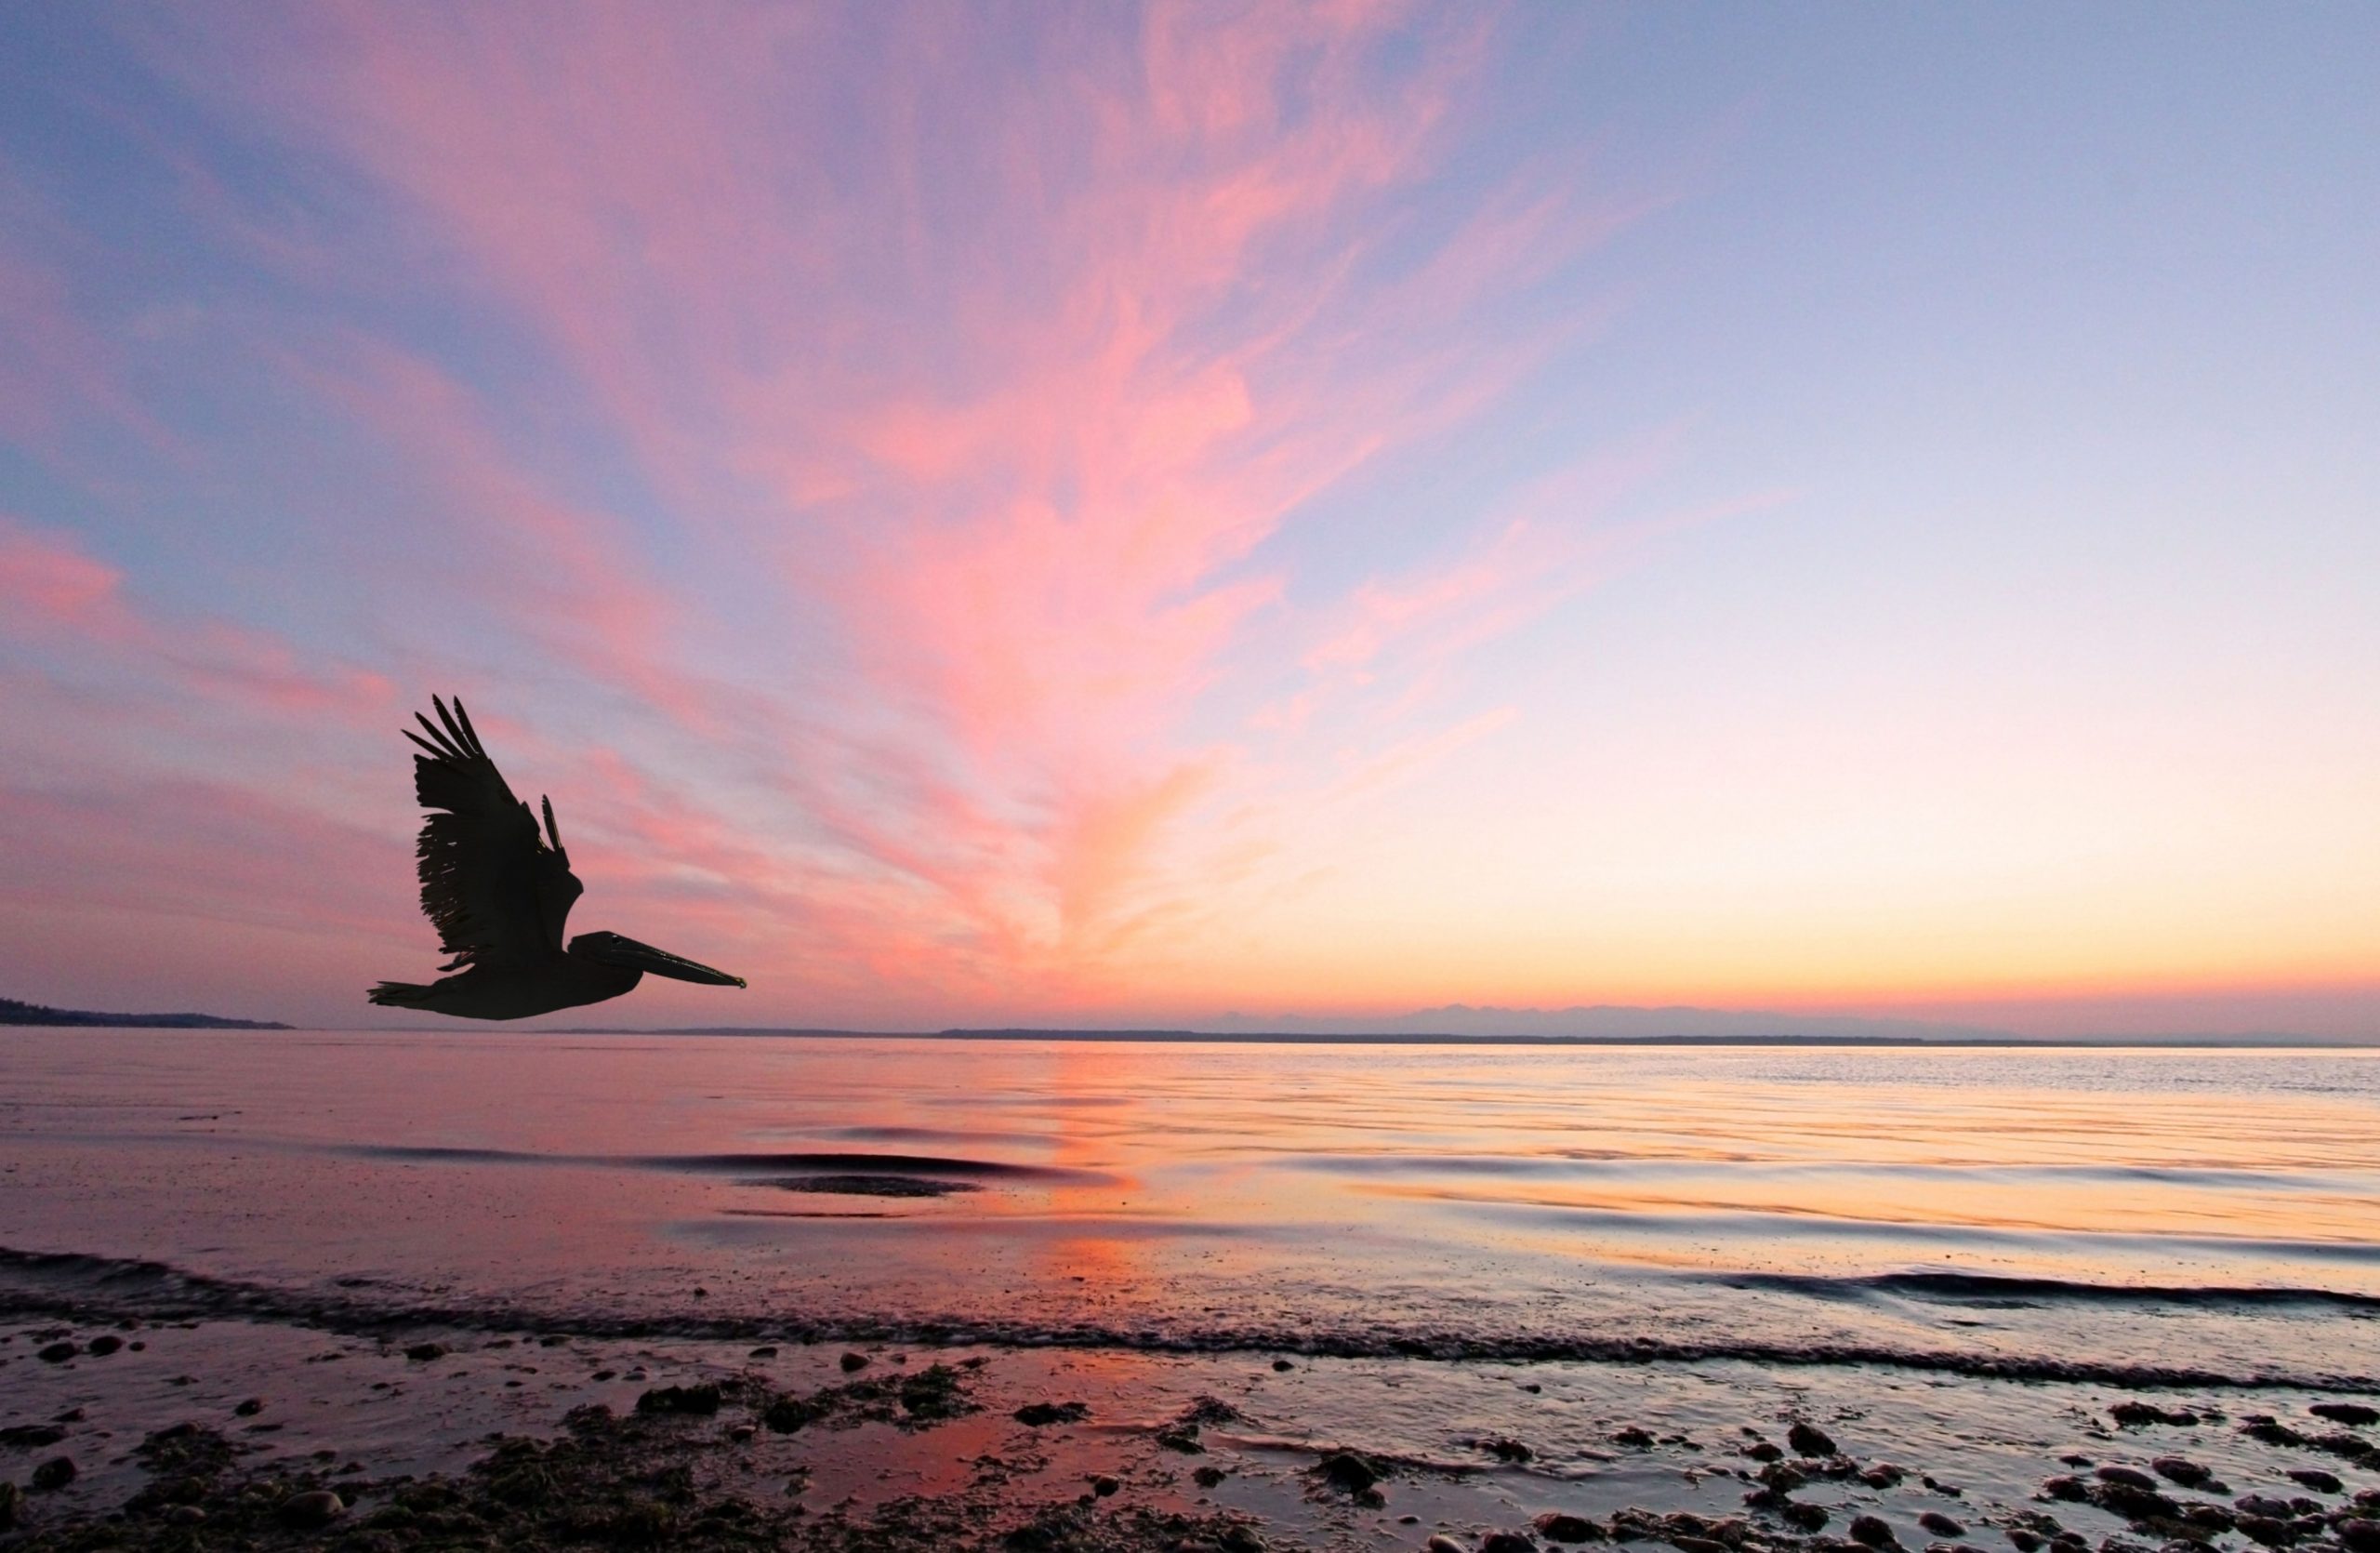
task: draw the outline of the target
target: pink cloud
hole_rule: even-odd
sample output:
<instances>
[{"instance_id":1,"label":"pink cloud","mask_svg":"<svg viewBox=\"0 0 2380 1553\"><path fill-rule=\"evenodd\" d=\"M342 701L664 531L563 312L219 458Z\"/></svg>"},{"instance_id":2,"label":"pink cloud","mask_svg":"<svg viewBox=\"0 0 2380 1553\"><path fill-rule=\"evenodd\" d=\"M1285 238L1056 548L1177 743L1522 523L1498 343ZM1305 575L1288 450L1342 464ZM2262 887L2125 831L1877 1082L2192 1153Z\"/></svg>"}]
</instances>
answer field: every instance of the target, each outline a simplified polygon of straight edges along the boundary
<instances>
[{"instance_id":1,"label":"pink cloud","mask_svg":"<svg viewBox=\"0 0 2380 1553\"><path fill-rule=\"evenodd\" d=\"M740 617L732 641L668 583L621 518L565 494L487 393L422 352L354 337L304 354L306 379L391 450L442 540L415 548L478 624L694 733L751 777L735 800L661 776L661 753L609 766L556 740L558 769L589 782L588 824L636 854L638 889L703 889L830 943L869 973L984 995L1077 997L1223 868L1267 848L1215 816L1263 813L1286 751L1251 761L1193 716L1275 640L1321 677L1380 666L1424 637L1445 651L1547 604L1549 568L1575 574L1575 526L1506 513L1451 571L1369 583L1353 600L1291 607L1285 566L1261 558L1305 504L1383 453L1433 436L1500 400L1593 317L1548 330L1497 311L1646 207L1599 197L1573 167L1486 190L1443 231L1418 231L1397 202L1436 172L1478 85L1490 31L1462 16L1381 4L1099 13L1065 39L1066 70L1016 67L1038 45L970 12L721 12L695 28L667 9L597 7L557 14L309 8L269 59L227 73L203 34L152 39L159 62L371 179L391 201L406 258L541 345L650 483L655 520L777 591L777 617ZM743 690L690 668L698 656L735 665ZM322 273L317 232L290 261ZM801 974L854 986L842 966Z\"/></svg>"},{"instance_id":2,"label":"pink cloud","mask_svg":"<svg viewBox=\"0 0 2380 1553\"><path fill-rule=\"evenodd\" d=\"M150 448L178 451L177 441L128 387L129 365L125 349L77 298L73 281L79 268L102 263L105 248L69 224L7 159L0 155L0 436L89 474L102 471L86 458L67 457L73 433L91 428L129 432Z\"/></svg>"},{"instance_id":3,"label":"pink cloud","mask_svg":"<svg viewBox=\"0 0 2380 1553\"><path fill-rule=\"evenodd\" d=\"M159 676L183 694L267 712L353 717L386 705L395 691L387 677L348 663L310 664L285 640L236 621L205 617L170 619L136 606L123 592L123 572L88 555L71 535L31 527L0 512L0 601L9 634L76 643L119 664Z\"/></svg>"},{"instance_id":4,"label":"pink cloud","mask_svg":"<svg viewBox=\"0 0 2380 1553\"><path fill-rule=\"evenodd\" d=\"M121 630L116 594L122 573L86 554L65 535L36 530L0 514L0 602L13 618L49 626L71 625L106 616L110 631Z\"/></svg>"},{"instance_id":5,"label":"pink cloud","mask_svg":"<svg viewBox=\"0 0 2380 1553\"><path fill-rule=\"evenodd\" d=\"M352 335L321 358L292 363L292 369L397 458L394 476L419 498L417 535L403 553L424 581L468 604L476 621L525 641L593 682L616 688L682 725L716 734L740 709L720 686L681 669L684 602L650 578L654 567L620 517L558 495L529 460L506 446L487 399L417 353ZM420 642L424 659L456 663L460 654Z\"/></svg>"}]
</instances>

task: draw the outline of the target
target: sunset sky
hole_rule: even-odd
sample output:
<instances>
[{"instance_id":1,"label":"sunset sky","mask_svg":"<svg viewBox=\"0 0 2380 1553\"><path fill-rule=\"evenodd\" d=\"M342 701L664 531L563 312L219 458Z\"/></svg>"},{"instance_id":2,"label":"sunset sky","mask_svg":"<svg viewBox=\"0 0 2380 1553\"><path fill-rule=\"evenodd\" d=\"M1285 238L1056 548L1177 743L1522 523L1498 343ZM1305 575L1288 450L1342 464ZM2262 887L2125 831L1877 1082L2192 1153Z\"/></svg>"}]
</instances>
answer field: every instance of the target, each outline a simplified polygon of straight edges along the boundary
<instances>
[{"instance_id":1,"label":"sunset sky","mask_svg":"<svg viewBox=\"0 0 2380 1553\"><path fill-rule=\"evenodd\" d=\"M362 1002L375 979L430 979L437 946L414 900L408 714L458 692L516 790L551 795L586 893L572 928L613 928L747 976L747 992L653 982L595 1021L915 1028L1612 1002L1928 1014L2048 1033L2380 1029L2380 8L2345 5L1874 7L936 4L12 6L0 14L0 997L352 1025L419 1021Z\"/></svg>"}]
</instances>

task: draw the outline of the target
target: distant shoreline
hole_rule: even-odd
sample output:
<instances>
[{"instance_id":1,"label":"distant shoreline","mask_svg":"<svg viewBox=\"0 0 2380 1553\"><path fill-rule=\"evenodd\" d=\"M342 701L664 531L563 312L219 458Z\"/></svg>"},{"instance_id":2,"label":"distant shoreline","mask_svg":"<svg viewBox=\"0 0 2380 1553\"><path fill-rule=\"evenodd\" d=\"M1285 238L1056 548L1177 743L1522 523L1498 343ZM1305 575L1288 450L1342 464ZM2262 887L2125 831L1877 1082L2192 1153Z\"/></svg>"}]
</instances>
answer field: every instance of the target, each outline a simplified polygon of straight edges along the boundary
<instances>
[{"instance_id":1,"label":"distant shoreline","mask_svg":"<svg viewBox=\"0 0 2380 1553\"><path fill-rule=\"evenodd\" d=\"M0 997L0 1027L286 1030L297 1027L274 1021L245 1020L190 1012L156 1014L122 1014L54 1008Z\"/></svg>"},{"instance_id":2,"label":"distant shoreline","mask_svg":"<svg viewBox=\"0 0 2380 1553\"><path fill-rule=\"evenodd\" d=\"M2286 1035L2201 1035L2164 1037L1944 1037L1832 1035L1487 1035L1437 1032L1211 1032L1161 1029L959 1029L909 1031L746 1027L572 1027L520 1031L524 1034L957 1041L1174 1044L1536 1047L1623 1046L1759 1047L2117 1049L2148 1047L2186 1049L2261 1048L2373 1049L2380 1041Z\"/></svg>"},{"instance_id":3,"label":"distant shoreline","mask_svg":"<svg viewBox=\"0 0 2380 1553\"><path fill-rule=\"evenodd\" d=\"M367 1034L482 1032L537 1036L599 1036L979 1042L1277 1046L1519 1048L1637 1047L1852 1049L2222 1050L2295 1049L2355 1051L2380 1048L2380 1037L2308 1036L2277 1032L2145 1036L2027 1036L2005 1032L1886 1033L1644 1033L1283 1030L1210 1031L1182 1029L987 1027L916 1030L875 1030L795 1027L541 1027L475 1021L401 1026L298 1026L278 1021L240 1019L197 1013L125 1014L53 1008L0 998L0 1028L21 1028L290 1031Z\"/></svg>"}]
</instances>

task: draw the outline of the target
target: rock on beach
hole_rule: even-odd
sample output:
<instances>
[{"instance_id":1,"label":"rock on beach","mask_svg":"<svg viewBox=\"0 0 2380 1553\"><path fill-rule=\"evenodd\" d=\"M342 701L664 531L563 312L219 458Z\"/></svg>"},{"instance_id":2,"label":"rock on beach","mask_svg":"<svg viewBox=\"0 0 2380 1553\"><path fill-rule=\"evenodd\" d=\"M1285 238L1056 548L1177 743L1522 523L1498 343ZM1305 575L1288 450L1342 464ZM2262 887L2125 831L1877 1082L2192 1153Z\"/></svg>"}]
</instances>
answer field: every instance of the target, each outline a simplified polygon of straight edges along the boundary
<instances>
[{"instance_id":1,"label":"rock on beach","mask_svg":"<svg viewBox=\"0 0 2380 1553\"><path fill-rule=\"evenodd\" d=\"M1566 1544L1575 1544L1606 1540L1606 1533L1599 1524L1583 1517L1563 1512L1547 1512L1535 1518L1533 1524L1539 1534L1553 1542Z\"/></svg>"},{"instance_id":2,"label":"rock on beach","mask_svg":"<svg viewBox=\"0 0 2380 1553\"><path fill-rule=\"evenodd\" d=\"M327 1525L345 1514L348 1506L337 1493L329 1490L317 1490L298 1493L284 1503L279 1511L280 1518L284 1523L299 1529L316 1529Z\"/></svg>"}]
</instances>

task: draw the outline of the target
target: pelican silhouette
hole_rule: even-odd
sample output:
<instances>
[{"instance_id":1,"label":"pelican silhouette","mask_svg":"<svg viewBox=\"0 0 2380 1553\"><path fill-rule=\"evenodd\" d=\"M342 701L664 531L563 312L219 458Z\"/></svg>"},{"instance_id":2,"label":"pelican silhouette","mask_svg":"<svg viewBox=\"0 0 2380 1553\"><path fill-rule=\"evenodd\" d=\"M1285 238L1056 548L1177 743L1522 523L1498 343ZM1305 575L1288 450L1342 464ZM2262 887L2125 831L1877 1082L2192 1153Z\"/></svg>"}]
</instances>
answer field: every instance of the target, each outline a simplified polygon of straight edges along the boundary
<instances>
[{"instance_id":1,"label":"pelican silhouette","mask_svg":"<svg viewBox=\"0 0 2380 1553\"><path fill-rule=\"evenodd\" d=\"M372 1003L481 1019L514 1019L607 1000L631 991L646 972L692 982L744 988L745 980L608 931L578 935L563 949L563 922L584 887L569 868L549 800L542 800L544 832L525 803L517 799L485 751L458 697L452 709L433 696L442 728L416 713L429 738L403 730L425 753L414 756L416 800L429 812L416 846L421 904L452 960L433 985L382 981L366 994Z\"/></svg>"}]
</instances>

